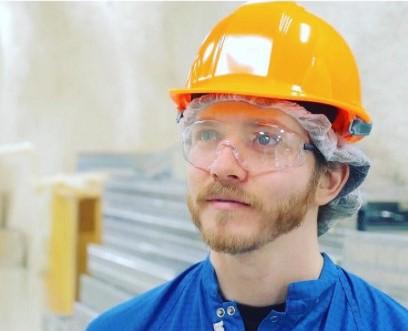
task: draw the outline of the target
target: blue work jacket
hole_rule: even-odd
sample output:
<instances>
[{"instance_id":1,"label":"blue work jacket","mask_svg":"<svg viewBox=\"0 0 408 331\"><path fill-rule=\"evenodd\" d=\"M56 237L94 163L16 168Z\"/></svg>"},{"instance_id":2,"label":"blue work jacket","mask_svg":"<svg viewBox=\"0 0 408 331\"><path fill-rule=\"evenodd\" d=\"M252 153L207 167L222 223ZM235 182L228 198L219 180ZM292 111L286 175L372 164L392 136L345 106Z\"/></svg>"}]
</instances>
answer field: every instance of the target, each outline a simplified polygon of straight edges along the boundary
<instances>
[{"instance_id":1,"label":"blue work jacket","mask_svg":"<svg viewBox=\"0 0 408 331\"><path fill-rule=\"evenodd\" d=\"M271 311L259 325L258 331L287 330L303 330L307 331L322 330L331 331L362 330L401 331L408 330L408 310L388 296L363 280L334 264L327 255L323 253L324 263L319 279L292 283L288 287L285 312ZM244 325L236 302L223 300L220 293L215 272L208 258L192 266L173 280L128 301L102 314L89 325L87 331L236 331L245 331Z\"/></svg>"}]
</instances>

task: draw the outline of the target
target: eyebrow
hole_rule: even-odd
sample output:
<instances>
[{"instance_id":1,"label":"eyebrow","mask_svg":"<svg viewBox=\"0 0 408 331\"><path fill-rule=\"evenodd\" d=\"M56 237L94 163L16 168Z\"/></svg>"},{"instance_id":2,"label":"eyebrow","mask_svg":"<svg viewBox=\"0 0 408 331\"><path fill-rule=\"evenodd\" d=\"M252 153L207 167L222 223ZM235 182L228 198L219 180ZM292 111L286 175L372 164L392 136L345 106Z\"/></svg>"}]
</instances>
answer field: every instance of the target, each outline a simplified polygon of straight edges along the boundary
<instances>
[{"instance_id":1,"label":"eyebrow","mask_svg":"<svg viewBox=\"0 0 408 331\"><path fill-rule=\"evenodd\" d=\"M289 131L295 132L280 121L275 119L267 120L258 118L254 118L250 120L243 120L244 123L252 126L263 125L268 125L273 124L278 125L285 129ZM198 118L198 121L216 121L221 122L224 121L217 118L217 119L213 117L208 117L204 116L203 118Z\"/></svg>"},{"instance_id":2,"label":"eyebrow","mask_svg":"<svg viewBox=\"0 0 408 331\"><path fill-rule=\"evenodd\" d=\"M304 134L299 132L296 130L289 128L284 124L280 121L276 119L268 120L259 120L255 119L255 121L253 121L249 124L254 127L257 126L261 126L276 125L282 128L286 131L289 132L294 133L302 137L304 136Z\"/></svg>"},{"instance_id":3,"label":"eyebrow","mask_svg":"<svg viewBox=\"0 0 408 331\"><path fill-rule=\"evenodd\" d=\"M290 133L294 133L296 134L302 138L309 139L308 134L306 134L306 136L302 133L290 128L286 125L277 119L269 119L267 120L258 118L254 118L250 120L244 120L243 122L250 127L254 128L258 126L261 126L276 125L280 127L286 131ZM222 120L216 119L212 117L205 117L201 119L199 119L199 122L214 121L218 122L222 122Z\"/></svg>"}]
</instances>

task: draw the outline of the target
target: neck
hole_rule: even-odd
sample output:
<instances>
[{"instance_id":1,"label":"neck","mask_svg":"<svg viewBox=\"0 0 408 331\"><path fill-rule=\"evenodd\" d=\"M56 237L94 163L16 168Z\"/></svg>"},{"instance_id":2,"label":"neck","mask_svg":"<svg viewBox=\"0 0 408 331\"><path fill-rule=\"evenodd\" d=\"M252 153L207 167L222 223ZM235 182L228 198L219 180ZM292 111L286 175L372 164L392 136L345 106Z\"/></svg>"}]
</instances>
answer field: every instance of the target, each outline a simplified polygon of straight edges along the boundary
<instances>
[{"instance_id":1,"label":"neck","mask_svg":"<svg viewBox=\"0 0 408 331\"><path fill-rule=\"evenodd\" d=\"M281 236L264 246L254 251L243 254L234 255L211 251L210 259L216 273L222 294L226 299L253 306L264 306L282 303L286 300L288 285L293 282L318 279L323 265L323 259L320 253L315 227L303 224L289 233Z\"/></svg>"}]
</instances>

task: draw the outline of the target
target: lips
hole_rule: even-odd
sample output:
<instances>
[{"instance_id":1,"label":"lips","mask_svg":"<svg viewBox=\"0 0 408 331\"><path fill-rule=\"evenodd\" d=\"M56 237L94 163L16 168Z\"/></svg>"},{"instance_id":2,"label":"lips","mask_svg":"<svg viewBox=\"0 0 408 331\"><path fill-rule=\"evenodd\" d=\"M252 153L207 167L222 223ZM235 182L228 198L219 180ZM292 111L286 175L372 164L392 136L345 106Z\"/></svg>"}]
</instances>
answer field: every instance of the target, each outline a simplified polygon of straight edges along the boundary
<instances>
[{"instance_id":1,"label":"lips","mask_svg":"<svg viewBox=\"0 0 408 331\"><path fill-rule=\"evenodd\" d=\"M222 198L208 198L210 199L205 199L209 202L223 203L230 204L236 204L245 206L249 206L251 205L245 202L234 199Z\"/></svg>"}]
</instances>

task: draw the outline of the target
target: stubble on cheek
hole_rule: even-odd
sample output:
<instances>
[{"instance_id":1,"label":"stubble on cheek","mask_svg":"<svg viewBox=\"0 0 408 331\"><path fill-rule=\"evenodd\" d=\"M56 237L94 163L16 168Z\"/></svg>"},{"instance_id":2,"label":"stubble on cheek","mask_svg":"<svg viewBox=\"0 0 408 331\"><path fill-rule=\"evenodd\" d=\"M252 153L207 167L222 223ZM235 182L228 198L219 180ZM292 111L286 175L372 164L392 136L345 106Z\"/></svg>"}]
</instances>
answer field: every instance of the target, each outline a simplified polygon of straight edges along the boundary
<instances>
[{"instance_id":1,"label":"stubble on cheek","mask_svg":"<svg viewBox=\"0 0 408 331\"><path fill-rule=\"evenodd\" d=\"M225 186L218 182L214 182L206 186L194 195L189 193L187 196L187 204L191 214L192 221L199 230L203 239L208 246L215 251L233 254L240 254L255 250L272 241L278 237L300 226L313 200L315 195L318 176L318 172L315 172L303 191L294 192L289 196L277 198L278 197L267 197L273 201L266 200L265 202L256 196L234 186ZM243 216L233 211L216 211L211 215L212 219L205 219L208 215L203 215L208 205L206 198L212 195L235 197L237 200L244 201L250 205L253 218L244 220L244 222L251 222L256 223L247 228L252 231L242 231L238 233L230 231L230 225L233 226L234 218Z\"/></svg>"},{"instance_id":2,"label":"stubble on cheek","mask_svg":"<svg viewBox=\"0 0 408 331\"><path fill-rule=\"evenodd\" d=\"M218 182L215 182L201 190L194 198L190 193L187 197L187 204L191 214L193 222L201 233L203 239L211 249L221 252L233 254L238 254L248 252L256 249L272 241L279 236L290 231L300 225L307 210L314 190L309 187L307 191L300 194L295 194L284 200L278 201L274 201L271 207L266 208L262 201L255 196L234 187L224 186ZM212 220L203 219L203 211L207 203L205 198L214 194L239 197L243 200L251 204L253 219L243 220L246 222L253 222L246 232L236 233L231 231L229 226L233 226L234 219L238 216L236 212L232 211L220 211L215 213ZM213 225L209 226L205 221Z\"/></svg>"}]
</instances>

